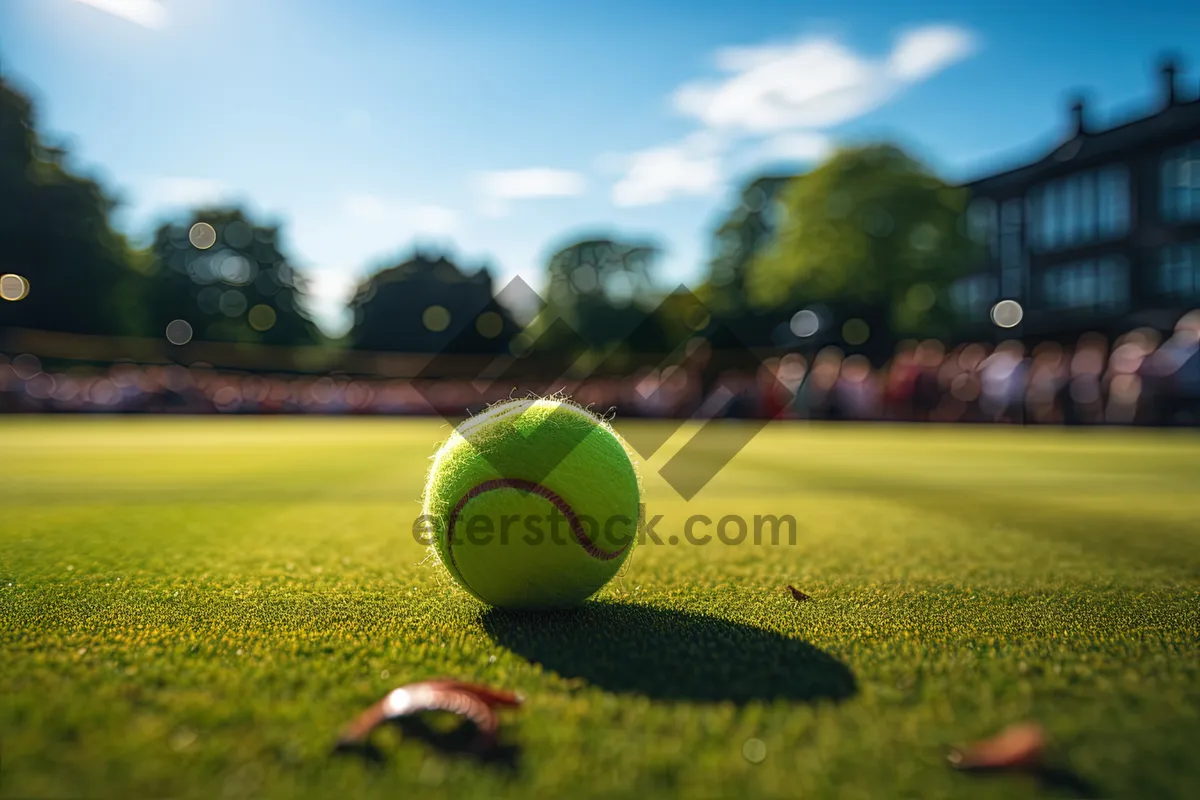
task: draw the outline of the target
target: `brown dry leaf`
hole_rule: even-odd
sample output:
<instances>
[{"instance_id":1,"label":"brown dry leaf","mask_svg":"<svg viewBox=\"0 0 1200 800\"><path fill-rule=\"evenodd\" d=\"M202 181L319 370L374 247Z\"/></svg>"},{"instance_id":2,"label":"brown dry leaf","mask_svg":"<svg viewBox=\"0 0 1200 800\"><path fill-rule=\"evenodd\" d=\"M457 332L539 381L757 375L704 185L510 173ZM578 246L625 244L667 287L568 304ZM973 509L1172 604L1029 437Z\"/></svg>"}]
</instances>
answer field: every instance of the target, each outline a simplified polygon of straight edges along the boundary
<instances>
[{"instance_id":1,"label":"brown dry leaf","mask_svg":"<svg viewBox=\"0 0 1200 800\"><path fill-rule=\"evenodd\" d=\"M1013 771L1038 769L1042 766L1042 757L1046 743L1046 736L1042 727L1037 722L1023 722L1008 727L992 738L974 743L966 748L952 752L950 756L950 763L959 770L992 771Z\"/></svg>"},{"instance_id":2,"label":"brown dry leaf","mask_svg":"<svg viewBox=\"0 0 1200 800\"><path fill-rule=\"evenodd\" d=\"M789 584L787 587L796 601L802 602L810 600L810 596L804 593Z\"/></svg>"},{"instance_id":3,"label":"brown dry leaf","mask_svg":"<svg viewBox=\"0 0 1200 800\"><path fill-rule=\"evenodd\" d=\"M478 749L488 749L495 741L499 723L494 708L519 706L522 702L520 697L513 693L484 686L447 679L440 679L410 684L396 689L368 708L344 729L339 740L339 746L351 746L363 744L374 729L383 722L427 711L444 711L459 715L474 723L478 731Z\"/></svg>"}]
</instances>

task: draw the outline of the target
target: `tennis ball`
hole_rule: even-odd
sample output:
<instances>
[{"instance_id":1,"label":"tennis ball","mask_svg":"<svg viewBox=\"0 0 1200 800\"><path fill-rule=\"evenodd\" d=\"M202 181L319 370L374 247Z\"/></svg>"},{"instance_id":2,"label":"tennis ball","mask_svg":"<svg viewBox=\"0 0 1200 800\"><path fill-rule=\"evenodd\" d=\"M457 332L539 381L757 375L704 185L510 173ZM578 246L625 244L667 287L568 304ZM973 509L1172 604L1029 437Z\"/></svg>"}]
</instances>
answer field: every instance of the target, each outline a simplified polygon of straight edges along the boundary
<instances>
[{"instance_id":1,"label":"tennis ball","mask_svg":"<svg viewBox=\"0 0 1200 800\"><path fill-rule=\"evenodd\" d=\"M636 539L641 508L639 475L625 443L607 422L566 399L552 397L500 402L461 424L434 455L423 497L421 521L439 560L462 588L484 603L501 608L540 609L575 606L604 586L627 560Z\"/></svg>"}]
</instances>

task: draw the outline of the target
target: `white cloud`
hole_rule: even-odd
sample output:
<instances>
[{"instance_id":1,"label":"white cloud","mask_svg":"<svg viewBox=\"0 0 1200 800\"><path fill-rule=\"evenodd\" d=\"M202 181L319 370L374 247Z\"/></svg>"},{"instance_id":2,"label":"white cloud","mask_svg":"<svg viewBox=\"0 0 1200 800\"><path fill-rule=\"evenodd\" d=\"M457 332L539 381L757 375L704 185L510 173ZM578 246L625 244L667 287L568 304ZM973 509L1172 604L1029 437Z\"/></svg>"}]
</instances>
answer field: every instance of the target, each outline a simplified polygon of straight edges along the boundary
<instances>
[{"instance_id":1,"label":"white cloud","mask_svg":"<svg viewBox=\"0 0 1200 800\"><path fill-rule=\"evenodd\" d=\"M889 72L897 78L906 81L918 81L926 78L948 66L973 54L978 46L976 39L967 31L950 25L936 25L908 31L900 37L889 59Z\"/></svg>"},{"instance_id":2,"label":"white cloud","mask_svg":"<svg viewBox=\"0 0 1200 800\"><path fill-rule=\"evenodd\" d=\"M975 53L977 39L965 29L943 24L913 28L900 33L888 55L877 59L856 52L830 36L805 37L790 43L724 48L714 54L714 64L724 78L686 82L671 97L675 109L703 124L701 131L722 135L726 147L748 139L765 139L755 152L764 158L808 161L824 156L831 149L827 130L875 110L904 89ZM690 139L681 144L661 146L637 153L627 159L627 174L613 188L613 201L619 205L637 205L662 202L678 195L706 193L721 180L723 151L715 147L696 152L687 144Z\"/></svg>"},{"instance_id":3,"label":"white cloud","mask_svg":"<svg viewBox=\"0 0 1200 800\"><path fill-rule=\"evenodd\" d=\"M722 144L719 138L707 132L698 132L675 144L644 150L627 158L627 174L613 186L612 200L615 205L625 207L650 205L663 202L675 196L695 196L711 194L719 188L722 178L720 154Z\"/></svg>"},{"instance_id":4,"label":"white cloud","mask_svg":"<svg viewBox=\"0 0 1200 800\"><path fill-rule=\"evenodd\" d=\"M695 82L683 85L672 97L677 109L712 128L733 130L748 134L762 134L800 128L824 128L844 123L878 107L904 86L926 78L973 53L976 45L973 35L962 29L947 25L931 25L903 32L886 60L874 60L856 53L830 37L808 37L787 45L727 48L717 52L715 61L719 70L729 74L724 80Z\"/></svg>"},{"instance_id":5,"label":"white cloud","mask_svg":"<svg viewBox=\"0 0 1200 800\"><path fill-rule=\"evenodd\" d=\"M476 184L483 197L483 211L490 216L501 216L506 215L510 201L544 198L581 196L586 189L586 180L579 172L541 167L514 170L484 172L476 176Z\"/></svg>"},{"instance_id":6,"label":"white cloud","mask_svg":"<svg viewBox=\"0 0 1200 800\"><path fill-rule=\"evenodd\" d=\"M95 8L147 28L154 29L160 29L166 27L167 17L166 11L160 0L77 0L75 1Z\"/></svg>"},{"instance_id":7,"label":"white cloud","mask_svg":"<svg viewBox=\"0 0 1200 800\"><path fill-rule=\"evenodd\" d=\"M751 134L771 133L794 128L817 128L835 125L865 113L880 102L885 91L880 70L839 43L829 39L805 39L790 47L769 46L760 49L740 48L718 52L717 62L730 76L722 82L704 81L686 84L673 95L674 106L682 113L694 117L709 127Z\"/></svg>"}]
</instances>

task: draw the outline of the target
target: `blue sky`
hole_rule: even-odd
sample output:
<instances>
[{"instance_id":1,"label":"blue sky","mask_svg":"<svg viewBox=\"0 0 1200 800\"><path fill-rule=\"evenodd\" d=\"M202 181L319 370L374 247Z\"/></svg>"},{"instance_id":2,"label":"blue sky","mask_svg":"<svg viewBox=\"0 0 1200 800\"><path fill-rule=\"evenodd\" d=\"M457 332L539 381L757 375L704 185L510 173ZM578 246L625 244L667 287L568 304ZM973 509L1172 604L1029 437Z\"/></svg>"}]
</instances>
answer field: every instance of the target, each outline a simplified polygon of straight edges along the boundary
<instances>
[{"instance_id":1,"label":"blue sky","mask_svg":"<svg viewBox=\"0 0 1200 800\"><path fill-rule=\"evenodd\" d=\"M742 180L759 169L801 169L838 142L886 136L906 144L951 179L965 178L1035 151L1063 131L1068 90L1086 88L1095 114L1104 117L1154 101L1157 55L1168 47L1200 61L1200 11L1188 2L893 2L846 0L840 3L611 0L592 5L522 0L501 3L389 0L4 0L0 4L0 68L38 99L42 128L70 146L76 164L124 199L119 222L137 237L194 202L234 200L286 226L290 253L315 279L321 321L336 329L338 300L351 282L420 241L448 243L467 267L487 262L502 283L518 273L537 284L546 255L576 233L601 231L656 238L664 247L663 282L694 279L710 250L710 230ZM1200 78L1192 71L1184 79L1195 92Z\"/></svg>"}]
</instances>

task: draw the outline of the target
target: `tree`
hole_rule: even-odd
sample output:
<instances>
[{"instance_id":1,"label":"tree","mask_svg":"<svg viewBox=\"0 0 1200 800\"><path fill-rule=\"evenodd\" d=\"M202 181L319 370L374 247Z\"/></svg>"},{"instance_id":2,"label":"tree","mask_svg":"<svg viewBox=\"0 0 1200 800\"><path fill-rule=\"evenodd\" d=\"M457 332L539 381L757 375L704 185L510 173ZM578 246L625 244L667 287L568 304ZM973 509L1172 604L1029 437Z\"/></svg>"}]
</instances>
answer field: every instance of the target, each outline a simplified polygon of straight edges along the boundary
<instances>
[{"instance_id":1,"label":"tree","mask_svg":"<svg viewBox=\"0 0 1200 800\"><path fill-rule=\"evenodd\" d=\"M179 318L190 324L198 340L296 346L317 345L323 338L303 308L305 281L280 249L280 228L254 224L241 209L228 208L197 209L186 221L166 224L157 230L152 248L149 291L151 320L155 334L161 336L169 323Z\"/></svg>"},{"instance_id":2,"label":"tree","mask_svg":"<svg viewBox=\"0 0 1200 800\"><path fill-rule=\"evenodd\" d=\"M146 285L136 266L141 263L125 238L111 227L109 217L114 203L94 181L73 174L66 168L66 151L46 144L36 131L32 100L0 79L0 272L22 276L28 291L16 302L0 302L0 326L23 327L84 334L123 335L142 333L145 327L141 294Z\"/></svg>"},{"instance_id":3,"label":"tree","mask_svg":"<svg viewBox=\"0 0 1200 800\"><path fill-rule=\"evenodd\" d=\"M855 316L894 332L933 334L944 332L952 320L947 294L949 284L971 263L974 249L960 224L966 201L966 191L951 187L897 147L885 144L843 149L817 169L790 182L780 196L783 216L773 244L753 260L746 280L750 302L762 308L791 309L813 302L823 303L843 318Z\"/></svg>"},{"instance_id":4,"label":"tree","mask_svg":"<svg viewBox=\"0 0 1200 800\"><path fill-rule=\"evenodd\" d=\"M509 311L494 298L492 277L487 267L468 274L444 255L415 252L408 260L378 272L362 283L351 303L355 321L351 335L357 348L369 350L416 353L498 354L506 351L518 328Z\"/></svg>"},{"instance_id":5,"label":"tree","mask_svg":"<svg viewBox=\"0 0 1200 800\"><path fill-rule=\"evenodd\" d=\"M572 242L553 253L547 264L546 307L532 325L531 334L542 348L569 348L602 352L622 342L637 351L660 346L661 332L645 320L652 314L659 299L653 276L660 250L652 243L595 237Z\"/></svg>"},{"instance_id":6,"label":"tree","mask_svg":"<svg viewBox=\"0 0 1200 800\"><path fill-rule=\"evenodd\" d=\"M793 176L763 175L750 180L740 194L737 206L727 214L714 232L714 253L708 264L707 276L702 290L698 291L713 311L723 315L738 315L744 313L750 305L746 296L746 280L750 265L758 254L767 248L775 232L778 220L778 197Z\"/></svg>"}]
</instances>

